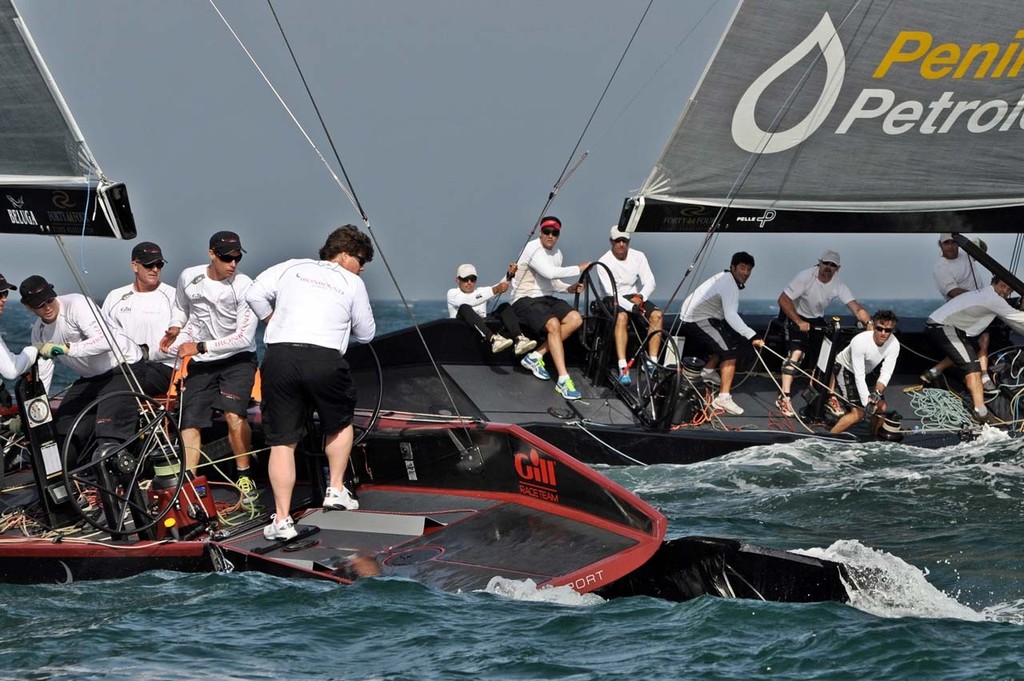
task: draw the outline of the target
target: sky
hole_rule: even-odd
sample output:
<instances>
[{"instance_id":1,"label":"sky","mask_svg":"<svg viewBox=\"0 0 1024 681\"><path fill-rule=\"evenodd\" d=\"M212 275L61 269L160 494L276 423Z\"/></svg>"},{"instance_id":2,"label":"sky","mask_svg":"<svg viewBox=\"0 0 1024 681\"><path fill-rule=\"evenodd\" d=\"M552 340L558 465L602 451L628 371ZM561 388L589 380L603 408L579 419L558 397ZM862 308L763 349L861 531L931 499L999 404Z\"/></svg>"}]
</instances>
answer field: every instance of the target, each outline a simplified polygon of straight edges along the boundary
<instances>
[{"instance_id":1,"label":"sky","mask_svg":"<svg viewBox=\"0 0 1024 681\"><path fill-rule=\"evenodd\" d=\"M735 0L656 0L575 156L572 151L648 3L644 0L274 0L274 5L372 227L379 253L363 274L372 299L440 299L453 284L459 263L474 262L484 283L496 282L519 254L562 168L587 150L587 158L561 188L549 212L562 218L560 245L567 264L596 259L608 248L608 228L617 221L623 200L640 188L657 159L735 7ZM207 261L207 238L221 228L239 232L247 252L241 268L251 276L289 257L313 257L333 227L362 220L206 0L14 0L106 176L127 185L140 237L160 244L169 263L163 278L172 284L181 268ZM749 250L758 261L744 296L774 299L796 272L813 264L826 247L841 251L844 279L859 299L937 298L930 271L939 254L934 235L722 235L708 265L725 268L733 250ZM215 1L326 157L333 157L266 2L254 0ZM130 241L67 238L75 263L94 298L130 280ZM49 237L5 236L0 271L15 283L36 272L48 277L60 291L75 290L73 277ZM640 235L632 246L647 253L658 282L657 300L669 298L696 253L701 235ZM984 236L994 254L1009 252L1012 236Z\"/></svg>"}]
</instances>

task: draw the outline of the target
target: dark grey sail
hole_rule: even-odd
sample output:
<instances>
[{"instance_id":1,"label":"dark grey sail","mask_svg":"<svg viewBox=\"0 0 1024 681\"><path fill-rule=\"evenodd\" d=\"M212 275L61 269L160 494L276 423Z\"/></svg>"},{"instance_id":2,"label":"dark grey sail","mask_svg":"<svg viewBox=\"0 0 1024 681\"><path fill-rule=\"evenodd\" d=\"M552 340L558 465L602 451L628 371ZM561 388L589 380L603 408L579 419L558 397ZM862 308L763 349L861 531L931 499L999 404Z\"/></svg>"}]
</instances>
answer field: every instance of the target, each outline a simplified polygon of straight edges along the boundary
<instances>
[{"instance_id":1,"label":"dark grey sail","mask_svg":"<svg viewBox=\"0 0 1024 681\"><path fill-rule=\"evenodd\" d=\"M124 185L107 181L93 156L16 9L10 0L0 0L0 204L0 233L99 236L132 239L136 232Z\"/></svg>"},{"instance_id":2,"label":"dark grey sail","mask_svg":"<svg viewBox=\"0 0 1024 681\"><path fill-rule=\"evenodd\" d=\"M715 222L721 230L755 232L1018 232L1024 215L1024 31L1024 2L980 0L964 5L957 0L749 0L741 3L667 145L638 196L627 199L621 226L641 231L705 231Z\"/></svg>"}]
</instances>

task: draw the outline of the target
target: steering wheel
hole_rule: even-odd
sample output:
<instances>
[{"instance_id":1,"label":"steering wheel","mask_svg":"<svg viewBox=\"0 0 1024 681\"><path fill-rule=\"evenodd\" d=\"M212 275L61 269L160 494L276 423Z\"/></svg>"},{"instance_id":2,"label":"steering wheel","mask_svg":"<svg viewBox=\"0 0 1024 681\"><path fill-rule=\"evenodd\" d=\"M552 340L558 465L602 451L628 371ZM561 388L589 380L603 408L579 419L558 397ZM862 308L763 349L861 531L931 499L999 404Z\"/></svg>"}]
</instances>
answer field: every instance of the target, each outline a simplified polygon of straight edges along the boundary
<instances>
[{"instance_id":1,"label":"steering wheel","mask_svg":"<svg viewBox=\"0 0 1024 681\"><path fill-rule=\"evenodd\" d=\"M600 329L610 329L614 326L617 310L617 289L610 270L604 263L595 260L582 272L579 281L585 286L575 294L574 305L583 318L583 331L580 335L581 344L589 353L599 350L598 335ZM612 290L606 294L595 268L603 269Z\"/></svg>"},{"instance_id":2,"label":"steering wheel","mask_svg":"<svg viewBox=\"0 0 1024 681\"><path fill-rule=\"evenodd\" d=\"M635 395L628 391L632 399L636 399L633 410L638 419L648 428L663 428L669 426L679 397L680 380L679 353L674 337L665 330L657 330L650 333L642 342L633 361L637 366L637 390ZM656 357L651 357L647 351L651 338L657 335L661 335L661 345Z\"/></svg>"}]
</instances>

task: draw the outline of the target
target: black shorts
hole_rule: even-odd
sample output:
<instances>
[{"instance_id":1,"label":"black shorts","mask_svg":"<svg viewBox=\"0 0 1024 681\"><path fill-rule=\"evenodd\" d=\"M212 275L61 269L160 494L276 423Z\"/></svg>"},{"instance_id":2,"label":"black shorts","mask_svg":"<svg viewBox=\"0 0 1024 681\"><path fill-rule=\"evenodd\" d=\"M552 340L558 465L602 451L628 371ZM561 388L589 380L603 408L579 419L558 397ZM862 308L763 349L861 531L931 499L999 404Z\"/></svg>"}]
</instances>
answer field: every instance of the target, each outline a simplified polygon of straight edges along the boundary
<instances>
[{"instance_id":1,"label":"black shorts","mask_svg":"<svg viewBox=\"0 0 1024 681\"><path fill-rule=\"evenodd\" d=\"M805 332L801 331L795 322L785 316L784 323L784 334L787 345L787 355L797 350L805 353L808 347L809 338L812 333L821 334L816 329L824 327L825 323L824 317L805 319L812 327L811 331Z\"/></svg>"},{"instance_id":2,"label":"black shorts","mask_svg":"<svg viewBox=\"0 0 1024 681\"><path fill-rule=\"evenodd\" d=\"M188 374L185 379L181 398L182 428L204 428L212 424L212 408L245 417L255 381L256 359L254 352L242 352L220 360L207 362L191 361L188 366Z\"/></svg>"},{"instance_id":3,"label":"black shorts","mask_svg":"<svg viewBox=\"0 0 1024 681\"><path fill-rule=\"evenodd\" d=\"M262 368L262 417L267 445L290 445L298 443L306 433L310 414L316 410L323 433L330 435L339 432L352 423L356 400L356 390L351 380L348 363L337 350L313 345L279 343L268 345Z\"/></svg>"},{"instance_id":4,"label":"black shorts","mask_svg":"<svg viewBox=\"0 0 1024 681\"><path fill-rule=\"evenodd\" d=\"M682 333L686 337L688 349L694 343L699 345L709 354L718 354L722 360L734 358L737 354L737 350L743 338L722 319L707 319L696 322L682 322L681 327Z\"/></svg>"},{"instance_id":5,"label":"black shorts","mask_svg":"<svg viewBox=\"0 0 1024 681\"><path fill-rule=\"evenodd\" d=\"M964 332L952 326L927 323L925 331L926 337L931 345L950 358L966 373L980 372L980 364L977 358L976 346L977 338L968 338Z\"/></svg>"},{"instance_id":6,"label":"black shorts","mask_svg":"<svg viewBox=\"0 0 1024 681\"><path fill-rule=\"evenodd\" d=\"M615 305L617 312L623 312L632 317L637 323L647 327L649 324L650 315L659 308L649 301L644 301L639 309L634 305L627 309L621 305L621 299L613 300L610 296L604 298L605 304L609 306Z\"/></svg>"},{"instance_id":7,"label":"black shorts","mask_svg":"<svg viewBox=\"0 0 1024 681\"><path fill-rule=\"evenodd\" d=\"M516 301L511 305L521 323L527 326L533 333L543 337L546 333L545 326L550 318L554 317L560 322L575 309L564 300L553 296L544 296L532 298L522 298Z\"/></svg>"},{"instance_id":8,"label":"black shorts","mask_svg":"<svg viewBox=\"0 0 1024 681\"><path fill-rule=\"evenodd\" d=\"M847 403L862 409L866 407L862 405L859 393L857 389L856 378L854 372L837 363L834 371L836 379L836 392L844 398ZM880 371L874 371L866 376L866 383L870 390L873 389L877 381Z\"/></svg>"}]
</instances>

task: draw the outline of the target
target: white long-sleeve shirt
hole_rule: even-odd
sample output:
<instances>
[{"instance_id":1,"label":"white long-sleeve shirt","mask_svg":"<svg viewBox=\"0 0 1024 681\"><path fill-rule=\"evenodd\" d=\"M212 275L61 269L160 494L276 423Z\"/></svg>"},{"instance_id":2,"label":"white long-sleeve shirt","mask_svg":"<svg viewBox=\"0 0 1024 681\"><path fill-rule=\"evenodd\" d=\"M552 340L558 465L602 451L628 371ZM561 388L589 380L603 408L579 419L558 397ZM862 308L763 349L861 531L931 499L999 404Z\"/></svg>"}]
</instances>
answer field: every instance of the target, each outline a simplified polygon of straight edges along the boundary
<instances>
[{"instance_id":1,"label":"white long-sleeve shirt","mask_svg":"<svg viewBox=\"0 0 1024 681\"><path fill-rule=\"evenodd\" d=\"M569 277L577 277L581 274L578 266L562 266L562 253L557 247L549 251L544 248L539 238L527 244L517 263L518 267L511 299L514 302L520 299L555 295L566 291L570 285L560 280Z\"/></svg>"},{"instance_id":2,"label":"white long-sleeve shirt","mask_svg":"<svg viewBox=\"0 0 1024 681\"><path fill-rule=\"evenodd\" d=\"M57 358L70 370L81 377L97 376L113 369L119 364L119 359L112 350L112 344L103 325L98 320L104 314L91 300L80 294L72 293L56 297L60 308L56 319L48 325L38 318L33 323L31 333L32 343L51 343L68 345L68 353ZM142 358L141 350L106 318L104 323L111 331L127 363L134 363ZM52 360L40 360L38 374L48 390L54 369Z\"/></svg>"},{"instance_id":3,"label":"white long-sleeve shirt","mask_svg":"<svg viewBox=\"0 0 1024 681\"><path fill-rule=\"evenodd\" d=\"M37 352L36 348L30 345L23 349L20 353L16 355L11 352L1 337L0 340L0 376L8 380L13 380L26 372L35 361L37 356Z\"/></svg>"},{"instance_id":4,"label":"white long-sleeve shirt","mask_svg":"<svg viewBox=\"0 0 1024 681\"><path fill-rule=\"evenodd\" d=\"M869 330L857 334L848 346L837 355L836 362L854 374L859 398L862 405L867 407L871 391L867 385L866 376L881 364L881 370L877 381L887 387L893 374L901 345L892 333L880 347L874 341L874 332Z\"/></svg>"},{"instance_id":5,"label":"white long-sleeve shirt","mask_svg":"<svg viewBox=\"0 0 1024 681\"><path fill-rule=\"evenodd\" d=\"M493 290L496 285L481 287L478 286L473 292L469 293L463 292L460 288L456 287L448 290L446 298L449 316L451 318L455 318L458 310L461 305L466 304L470 305L476 313L483 317L487 315L487 302L494 298L496 295Z\"/></svg>"},{"instance_id":6,"label":"white long-sleeve shirt","mask_svg":"<svg viewBox=\"0 0 1024 681\"><path fill-rule=\"evenodd\" d=\"M962 331L969 337L975 337L982 333L997 315L1019 334L1024 335L1024 312L1015 309L1001 296L996 292L992 284L978 290L968 291L951 299L929 315L927 322L952 326Z\"/></svg>"},{"instance_id":7,"label":"white long-sleeve shirt","mask_svg":"<svg viewBox=\"0 0 1024 681\"><path fill-rule=\"evenodd\" d=\"M110 318L114 325L124 331L129 338L138 344L148 345L149 359L174 367L176 356L160 351L160 343L175 314L176 288L162 282L157 289L147 292L138 292L132 284L113 289L107 296L102 307L103 312ZM178 310L179 317L183 311Z\"/></svg>"},{"instance_id":8,"label":"white long-sleeve shirt","mask_svg":"<svg viewBox=\"0 0 1024 681\"><path fill-rule=\"evenodd\" d=\"M619 299L617 304L627 310L631 309L633 305L631 297L637 294L641 295L644 301L649 301L655 290L656 282L648 261L643 252L630 248L627 252L626 258L622 260L617 259L611 249L599 258L599 262L607 266L611 273ZM603 268L597 267L597 272L603 290L607 295L611 295L611 287L607 274Z\"/></svg>"},{"instance_id":9,"label":"white long-sleeve shirt","mask_svg":"<svg viewBox=\"0 0 1024 681\"><path fill-rule=\"evenodd\" d=\"M172 326L181 326L182 330L171 349L172 355L181 343L189 341L206 343L206 353L194 355L193 361L213 361L223 359L242 352L254 352L256 348L255 339L258 322L256 315L246 301L246 292L253 281L241 272L221 281L211 279L207 274L207 265L198 265L185 269L180 275L176 289L176 306L172 314Z\"/></svg>"},{"instance_id":10,"label":"white long-sleeve shirt","mask_svg":"<svg viewBox=\"0 0 1024 681\"><path fill-rule=\"evenodd\" d=\"M954 289L958 288L968 291L984 288L984 280L978 273L971 258L964 251L958 251L958 257L954 259L940 258L933 269L933 276L938 290L944 299Z\"/></svg>"},{"instance_id":11,"label":"white long-sleeve shirt","mask_svg":"<svg viewBox=\"0 0 1024 681\"><path fill-rule=\"evenodd\" d=\"M266 328L264 339L267 344L282 343L300 343L335 349L344 354L352 338L361 343L369 343L375 335L375 322L363 279L333 262L308 259L292 259L274 266L259 274L247 294L248 304L261 320L274 313Z\"/></svg>"},{"instance_id":12,"label":"white long-sleeve shirt","mask_svg":"<svg viewBox=\"0 0 1024 681\"><path fill-rule=\"evenodd\" d=\"M681 310L682 322L697 322L709 319L723 319L738 333L746 339L752 339L757 333L746 324L738 314L738 301L739 289L735 279L730 271L726 270L713 276L705 281L684 300Z\"/></svg>"},{"instance_id":13,"label":"white long-sleeve shirt","mask_svg":"<svg viewBox=\"0 0 1024 681\"><path fill-rule=\"evenodd\" d=\"M797 274L795 278L786 286L783 292L793 301L797 314L804 319L813 319L822 317L827 306L833 299L838 298L843 304L847 305L855 299L849 287L836 274L827 284L818 279L818 266L814 266Z\"/></svg>"}]
</instances>

